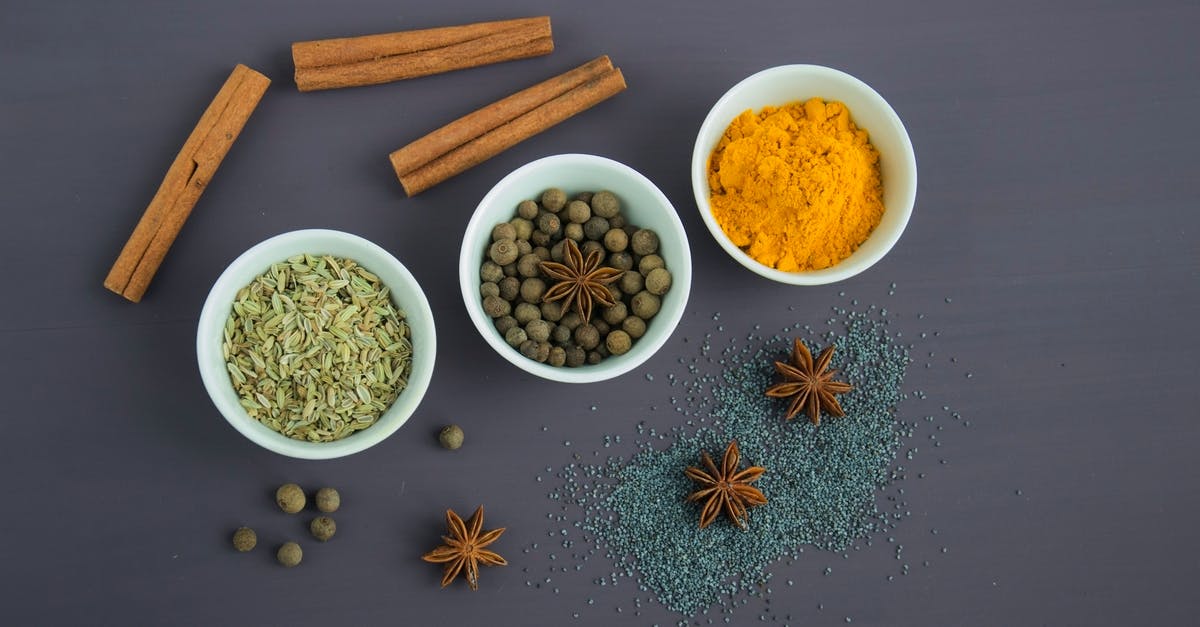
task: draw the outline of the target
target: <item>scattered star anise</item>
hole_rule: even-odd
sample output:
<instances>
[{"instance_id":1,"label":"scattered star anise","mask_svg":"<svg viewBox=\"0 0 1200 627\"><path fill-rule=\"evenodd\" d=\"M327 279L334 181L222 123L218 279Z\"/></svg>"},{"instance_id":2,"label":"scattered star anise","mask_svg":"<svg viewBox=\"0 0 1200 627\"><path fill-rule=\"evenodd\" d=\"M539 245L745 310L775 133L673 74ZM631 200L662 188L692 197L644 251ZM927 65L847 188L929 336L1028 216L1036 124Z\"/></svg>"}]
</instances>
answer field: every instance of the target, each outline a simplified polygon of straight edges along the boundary
<instances>
[{"instance_id":1,"label":"scattered star anise","mask_svg":"<svg viewBox=\"0 0 1200 627\"><path fill-rule=\"evenodd\" d=\"M740 527L746 529L747 508L765 504L767 500L761 491L750 484L760 478L766 469L758 466L752 466L739 471L740 455L736 441L731 441L724 453L721 468L717 467L706 451L701 451L701 459L706 469L691 467L685 470L686 476L699 484L700 488L687 497L689 501L706 500L700 515L700 529L706 528L723 511L727 517Z\"/></svg>"},{"instance_id":2,"label":"scattered star anise","mask_svg":"<svg viewBox=\"0 0 1200 627\"><path fill-rule=\"evenodd\" d=\"M575 242L568 238L565 242L563 250L563 263L544 261L539 264L540 269L547 275L558 282L547 290L543 296L543 302L551 302L564 299L567 307L573 306L586 324L590 319L594 301L610 307L617 304L606 285L615 281L622 275L623 271L609 267L601 267L602 253L598 250L591 251L585 259Z\"/></svg>"},{"instance_id":3,"label":"scattered star anise","mask_svg":"<svg viewBox=\"0 0 1200 627\"><path fill-rule=\"evenodd\" d=\"M503 566L507 564L506 560L496 553L485 548L496 540L506 529L502 528L482 532L483 518L483 508L481 505L466 523L452 510L447 509L446 518L449 536L442 536L444 543L421 557L424 561L445 564L441 586L445 587L455 579L459 573L465 571L465 577L471 590L478 590L478 564Z\"/></svg>"},{"instance_id":4,"label":"scattered star anise","mask_svg":"<svg viewBox=\"0 0 1200 627\"><path fill-rule=\"evenodd\" d=\"M776 371L784 377L784 382L772 386L765 391L767 396L777 398L793 398L785 419L790 420L802 411L807 411L812 424L820 424L820 411L825 410L830 416L841 417L844 413L835 395L851 391L853 386L844 382L831 380L839 371L828 369L836 346L829 345L818 356L815 363L809 350L802 340L796 338L790 363L775 361Z\"/></svg>"}]
</instances>

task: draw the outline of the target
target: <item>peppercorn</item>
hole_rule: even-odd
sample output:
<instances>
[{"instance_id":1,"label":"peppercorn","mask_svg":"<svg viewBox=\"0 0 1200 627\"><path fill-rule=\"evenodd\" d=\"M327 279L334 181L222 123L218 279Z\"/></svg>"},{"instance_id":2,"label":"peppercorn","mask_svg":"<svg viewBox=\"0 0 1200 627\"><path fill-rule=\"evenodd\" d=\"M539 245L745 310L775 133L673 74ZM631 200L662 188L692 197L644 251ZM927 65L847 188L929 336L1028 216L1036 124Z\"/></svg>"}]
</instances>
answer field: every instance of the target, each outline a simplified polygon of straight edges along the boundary
<instances>
[{"instance_id":1,"label":"peppercorn","mask_svg":"<svg viewBox=\"0 0 1200 627\"><path fill-rule=\"evenodd\" d=\"M570 341L572 334L572 330L565 326L560 324L555 326L551 332L551 340L559 344L564 344Z\"/></svg>"},{"instance_id":2,"label":"peppercorn","mask_svg":"<svg viewBox=\"0 0 1200 627\"><path fill-rule=\"evenodd\" d=\"M491 236L493 242L507 239L508 240L516 240L516 230L511 223L503 222L495 225L493 228Z\"/></svg>"},{"instance_id":3,"label":"peppercorn","mask_svg":"<svg viewBox=\"0 0 1200 627\"><path fill-rule=\"evenodd\" d=\"M630 350L632 342L631 336L623 330L613 330L606 338L605 346L612 355L622 355Z\"/></svg>"},{"instance_id":4,"label":"peppercorn","mask_svg":"<svg viewBox=\"0 0 1200 627\"><path fill-rule=\"evenodd\" d=\"M533 245L526 239L518 239L516 241L519 257L528 254L532 253Z\"/></svg>"},{"instance_id":5,"label":"peppercorn","mask_svg":"<svg viewBox=\"0 0 1200 627\"><path fill-rule=\"evenodd\" d=\"M593 192L588 192L584 191L586 192L581 192L576 195L575 199L589 204L593 196Z\"/></svg>"},{"instance_id":6,"label":"peppercorn","mask_svg":"<svg viewBox=\"0 0 1200 627\"><path fill-rule=\"evenodd\" d=\"M608 334L611 328L610 325L601 319L595 319L591 321L592 326L594 326L598 332L600 336L601 340Z\"/></svg>"},{"instance_id":7,"label":"peppercorn","mask_svg":"<svg viewBox=\"0 0 1200 627\"><path fill-rule=\"evenodd\" d=\"M549 340L551 330L551 323L541 319L530 321L525 327L527 337L532 340L540 342Z\"/></svg>"},{"instance_id":8,"label":"peppercorn","mask_svg":"<svg viewBox=\"0 0 1200 627\"><path fill-rule=\"evenodd\" d=\"M548 248L544 246L539 246L532 249L532 254L538 257L539 261L545 261L550 259L550 253Z\"/></svg>"},{"instance_id":9,"label":"peppercorn","mask_svg":"<svg viewBox=\"0 0 1200 627\"><path fill-rule=\"evenodd\" d=\"M510 315L499 317L494 321L494 325L501 335L506 334L508 330L519 325L515 318Z\"/></svg>"},{"instance_id":10,"label":"peppercorn","mask_svg":"<svg viewBox=\"0 0 1200 627\"><path fill-rule=\"evenodd\" d=\"M329 487L323 487L318 490L314 500L319 511L326 513L331 513L337 511L340 506L340 493L336 489Z\"/></svg>"},{"instance_id":11,"label":"peppercorn","mask_svg":"<svg viewBox=\"0 0 1200 627\"><path fill-rule=\"evenodd\" d=\"M545 281L539 278L533 277L524 280L521 285L520 292L521 298L528 303L539 303L547 288Z\"/></svg>"},{"instance_id":12,"label":"peppercorn","mask_svg":"<svg viewBox=\"0 0 1200 627\"><path fill-rule=\"evenodd\" d=\"M590 204L592 209L595 214L605 218L612 218L618 215L620 211L620 204L616 196L610 191L601 191L594 194L591 199Z\"/></svg>"},{"instance_id":13,"label":"peppercorn","mask_svg":"<svg viewBox=\"0 0 1200 627\"><path fill-rule=\"evenodd\" d=\"M587 240L600 240L611 228L608 220L599 216L594 216L583 224L584 233Z\"/></svg>"},{"instance_id":14,"label":"peppercorn","mask_svg":"<svg viewBox=\"0 0 1200 627\"><path fill-rule=\"evenodd\" d=\"M577 243L583 240L585 236L584 228L582 225L574 223L569 223L564 226L564 237L574 241Z\"/></svg>"},{"instance_id":15,"label":"peppercorn","mask_svg":"<svg viewBox=\"0 0 1200 627\"><path fill-rule=\"evenodd\" d=\"M581 225L587 222L591 217L591 209L588 204L582 201L576 200L570 202L566 209L566 215L568 220L572 223Z\"/></svg>"},{"instance_id":16,"label":"peppercorn","mask_svg":"<svg viewBox=\"0 0 1200 627\"><path fill-rule=\"evenodd\" d=\"M561 221L558 215L548 212L544 212L539 215L536 222L538 229L550 236L558 235L561 231L562 225Z\"/></svg>"},{"instance_id":17,"label":"peppercorn","mask_svg":"<svg viewBox=\"0 0 1200 627\"><path fill-rule=\"evenodd\" d=\"M590 350L599 344L600 338L600 332L593 324L585 323L576 328L573 335L575 342L580 346L586 350Z\"/></svg>"},{"instance_id":18,"label":"peppercorn","mask_svg":"<svg viewBox=\"0 0 1200 627\"><path fill-rule=\"evenodd\" d=\"M632 269L634 264L632 255L628 252L622 251L610 253L607 260L607 264L609 266L623 271Z\"/></svg>"},{"instance_id":19,"label":"peppercorn","mask_svg":"<svg viewBox=\"0 0 1200 627\"><path fill-rule=\"evenodd\" d=\"M631 240L631 246L634 252L640 255L647 255L656 253L659 246L659 237L655 231L647 229L639 229L633 233Z\"/></svg>"},{"instance_id":20,"label":"peppercorn","mask_svg":"<svg viewBox=\"0 0 1200 627\"><path fill-rule=\"evenodd\" d=\"M605 252L602 244L597 241L585 241L583 245L580 247L581 253L585 259L594 252L598 252L602 258Z\"/></svg>"},{"instance_id":21,"label":"peppercorn","mask_svg":"<svg viewBox=\"0 0 1200 627\"><path fill-rule=\"evenodd\" d=\"M564 326L565 326L573 332L577 328L584 322L578 312L573 310L569 310L564 314L559 323Z\"/></svg>"},{"instance_id":22,"label":"peppercorn","mask_svg":"<svg viewBox=\"0 0 1200 627\"><path fill-rule=\"evenodd\" d=\"M672 276L669 271L664 268L655 268L646 275L645 280L646 290L653 294L660 296L664 294L670 289L672 282Z\"/></svg>"},{"instance_id":23,"label":"peppercorn","mask_svg":"<svg viewBox=\"0 0 1200 627\"><path fill-rule=\"evenodd\" d=\"M291 568L297 566L302 561L303 553L301 548L296 542L287 542L280 547L277 552L277 559L280 564L286 567Z\"/></svg>"},{"instance_id":24,"label":"peppercorn","mask_svg":"<svg viewBox=\"0 0 1200 627\"><path fill-rule=\"evenodd\" d=\"M481 264L480 275L481 280L487 282L499 282L504 276L502 267L489 259Z\"/></svg>"},{"instance_id":25,"label":"peppercorn","mask_svg":"<svg viewBox=\"0 0 1200 627\"><path fill-rule=\"evenodd\" d=\"M613 306L607 307L603 310L602 317L604 321L610 325L618 325L627 317L628 313L626 304L621 301L617 301Z\"/></svg>"},{"instance_id":26,"label":"peppercorn","mask_svg":"<svg viewBox=\"0 0 1200 627\"><path fill-rule=\"evenodd\" d=\"M518 204L517 211L519 217L530 220L535 219L538 214L539 208L537 202L530 200L523 200Z\"/></svg>"},{"instance_id":27,"label":"peppercorn","mask_svg":"<svg viewBox=\"0 0 1200 627\"><path fill-rule=\"evenodd\" d=\"M616 215L609 219L611 228L622 229L623 231L627 224L625 217L621 215Z\"/></svg>"},{"instance_id":28,"label":"peppercorn","mask_svg":"<svg viewBox=\"0 0 1200 627\"><path fill-rule=\"evenodd\" d=\"M521 326L515 326L507 331L504 336L506 343L515 348L519 347L528 340L526 332Z\"/></svg>"},{"instance_id":29,"label":"peppercorn","mask_svg":"<svg viewBox=\"0 0 1200 627\"><path fill-rule=\"evenodd\" d=\"M512 301L516 299L519 293L521 282L516 276L505 277L505 278L499 282L499 296L507 301Z\"/></svg>"},{"instance_id":30,"label":"peppercorn","mask_svg":"<svg viewBox=\"0 0 1200 627\"><path fill-rule=\"evenodd\" d=\"M503 273L507 277L514 277L518 275L516 263L515 262L502 266Z\"/></svg>"},{"instance_id":31,"label":"peppercorn","mask_svg":"<svg viewBox=\"0 0 1200 627\"><path fill-rule=\"evenodd\" d=\"M493 243L489 249L489 256L492 261L502 266L515 262L518 257L518 249L515 241L511 239L501 239Z\"/></svg>"},{"instance_id":32,"label":"peppercorn","mask_svg":"<svg viewBox=\"0 0 1200 627\"><path fill-rule=\"evenodd\" d=\"M614 253L624 251L628 245L628 237L624 231L617 228L611 228L604 236L604 244L606 249Z\"/></svg>"},{"instance_id":33,"label":"peppercorn","mask_svg":"<svg viewBox=\"0 0 1200 627\"><path fill-rule=\"evenodd\" d=\"M540 306L541 315L544 320L557 323L561 320L564 314L563 305L561 301L554 301L550 302L542 302ZM544 289L543 294L544 297Z\"/></svg>"},{"instance_id":34,"label":"peppercorn","mask_svg":"<svg viewBox=\"0 0 1200 627\"><path fill-rule=\"evenodd\" d=\"M450 450L456 450L462 446L464 439L464 432L457 424L451 424L443 427L440 431L438 437L440 445L444 448Z\"/></svg>"},{"instance_id":35,"label":"peppercorn","mask_svg":"<svg viewBox=\"0 0 1200 627\"><path fill-rule=\"evenodd\" d=\"M278 488L275 496L276 502L282 511L291 514L297 513L305 507L306 501L306 497L302 489L297 484L291 483L282 485Z\"/></svg>"},{"instance_id":36,"label":"peppercorn","mask_svg":"<svg viewBox=\"0 0 1200 627\"><path fill-rule=\"evenodd\" d=\"M594 365L600 363L603 359L603 355L597 351L594 350L587 353L587 363L590 365Z\"/></svg>"},{"instance_id":37,"label":"peppercorn","mask_svg":"<svg viewBox=\"0 0 1200 627\"><path fill-rule=\"evenodd\" d=\"M566 355L565 363L569 367L581 367L586 361L587 355L585 350L581 347L573 344L565 349Z\"/></svg>"},{"instance_id":38,"label":"peppercorn","mask_svg":"<svg viewBox=\"0 0 1200 627\"><path fill-rule=\"evenodd\" d=\"M534 277L540 275L540 270L539 265L541 261L537 256L531 252L520 257L517 263L518 275L522 277Z\"/></svg>"},{"instance_id":39,"label":"peppercorn","mask_svg":"<svg viewBox=\"0 0 1200 627\"><path fill-rule=\"evenodd\" d=\"M550 348L549 356L547 361L551 366L558 367L563 367L565 364L566 356L566 352L562 347L557 346Z\"/></svg>"},{"instance_id":40,"label":"peppercorn","mask_svg":"<svg viewBox=\"0 0 1200 627\"><path fill-rule=\"evenodd\" d=\"M651 254L642 257L638 264L638 271L644 276L654 269L665 267L665 262L662 257L656 254Z\"/></svg>"},{"instance_id":41,"label":"peppercorn","mask_svg":"<svg viewBox=\"0 0 1200 627\"><path fill-rule=\"evenodd\" d=\"M233 545L236 550L240 552L247 552L255 548L257 541L256 533L253 529L246 527L240 527L235 532L232 539Z\"/></svg>"},{"instance_id":42,"label":"peppercorn","mask_svg":"<svg viewBox=\"0 0 1200 627\"><path fill-rule=\"evenodd\" d=\"M627 271L623 273L618 283L622 292L627 295L632 295L642 290L644 286L644 281L643 277L640 273Z\"/></svg>"},{"instance_id":43,"label":"peppercorn","mask_svg":"<svg viewBox=\"0 0 1200 627\"><path fill-rule=\"evenodd\" d=\"M621 322L621 329L633 339L641 338L646 332L646 321L636 316L629 316Z\"/></svg>"},{"instance_id":44,"label":"peppercorn","mask_svg":"<svg viewBox=\"0 0 1200 627\"><path fill-rule=\"evenodd\" d=\"M325 516L321 516L313 519L310 524L310 532L315 539L322 542L326 542L336 534L336 523L332 518Z\"/></svg>"},{"instance_id":45,"label":"peppercorn","mask_svg":"<svg viewBox=\"0 0 1200 627\"><path fill-rule=\"evenodd\" d=\"M489 296L499 296L500 292L498 284L494 282L483 282L480 286L480 294L483 299Z\"/></svg>"},{"instance_id":46,"label":"peppercorn","mask_svg":"<svg viewBox=\"0 0 1200 627\"><path fill-rule=\"evenodd\" d=\"M527 302L522 302L517 304L512 314L519 324L524 325L533 320L540 319L541 315L540 309L537 306Z\"/></svg>"},{"instance_id":47,"label":"peppercorn","mask_svg":"<svg viewBox=\"0 0 1200 627\"><path fill-rule=\"evenodd\" d=\"M550 211L555 212L561 211L567 202L567 198L566 194L562 189L556 188L552 188L544 191L541 197L541 203L543 207Z\"/></svg>"},{"instance_id":48,"label":"peppercorn","mask_svg":"<svg viewBox=\"0 0 1200 627\"><path fill-rule=\"evenodd\" d=\"M537 342L531 340L527 340L519 345L519 352L528 359L536 360L537 356Z\"/></svg>"},{"instance_id":49,"label":"peppercorn","mask_svg":"<svg viewBox=\"0 0 1200 627\"><path fill-rule=\"evenodd\" d=\"M551 236L547 233L540 230L534 230L529 241L533 243L533 245L540 246L549 246L550 244Z\"/></svg>"},{"instance_id":50,"label":"peppercorn","mask_svg":"<svg viewBox=\"0 0 1200 627\"><path fill-rule=\"evenodd\" d=\"M483 307L486 314L492 318L498 318L510 314L512 309L510 302L499 296L488 296L483 299Z\"/></svg>"},{"instance_id":51,"label":"peppercorn","mask_svg":"<svg viewBox=\"0 0 1200 627\"><path fill-rule=\"evenodd\" d=\"M643 319L647 319L651 318L658 313L661 303L660 297L647 291L642 291L632 297L631 302L632 313L637 316Z\"/></svg>"},{"instance_id":52,"label":"peppercorn","mask_svg":"<svg viewBox=\"0 0 1200 627\"><path fill-rule=\"evenodd\" d=\"M516 231L516 238L519 240L523 239L527 241L530 237L534 229L533 223L530 219L526 219L521 217L517 217L510 220Z\"/></svg>"}]
</instances>

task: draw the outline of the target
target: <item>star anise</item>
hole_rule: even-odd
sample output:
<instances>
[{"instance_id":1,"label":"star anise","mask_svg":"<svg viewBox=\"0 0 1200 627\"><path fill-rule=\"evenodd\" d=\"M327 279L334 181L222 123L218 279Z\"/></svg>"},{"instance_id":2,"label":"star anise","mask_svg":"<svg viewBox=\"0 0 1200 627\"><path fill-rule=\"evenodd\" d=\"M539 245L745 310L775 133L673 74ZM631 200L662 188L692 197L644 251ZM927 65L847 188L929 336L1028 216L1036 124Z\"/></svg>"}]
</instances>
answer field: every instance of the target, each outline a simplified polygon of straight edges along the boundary
<instances>
[{"instance_id":1,"label":"star anise","mask_svg":"<svg viewBox=\"0 0 1200 627\"><path fill-rule=\"evenodd\" d=\"M622 275L623 271L609 267L601 267L602 254L600 250L592 250L585 259L575 242L567 238L563 250L563 263L544 261L539 264L540 269L547 275L558 282L547 290L543 296L543 302L551 302L566 298L566 307L573 305L585 323L590 319L594 301L610 307L617 304L606 285L615 281Z\"/></svg>"},{"instance_id":2,"label":"star anise","mask_svg":"<svg viewBox=\"0 0 1200 627\"><path fill-rule=\"evenodd\" d=\"M819 424L821 410L832 416L839 417L845 415L835 395L853 390L853 386L844 382L831 380L839 371L828 369L836 346L829 345L818 356L815 363L809 350L802 340L796 338L790 364L776 361L775 368L784 378L784 382L772 386L766 390L766 396L778 398L793 398L785 418L789 420L806 410L812 423Z\"/></svg>"},{"instance_id":3,"label":"star anise","mask_svg":"<svg viewBox=\"0 0 1200 627\"><path fill-rule=\"evenodd\" d=\"M503 566L507 564L506 560L496 553L485 548L496 540L506 529L502 528L482 532L483 518L483 509L481 505L466 523L452 510L447 510L446 517L448 531L450 535L442 537L444 543L421 557L424 561L445 564L441 586L445 587L455 579L459 573L465 570L465 577L471 590L478 590L478 564Z\"/></svg>"},{"instance_id":4,"label":"star anise","mask_svg":"<svg viewBox=\"0 0 1200 627\"><path fill-rule=\"evenodd\" d=\"M739 471L740 454L736 441L732 441L726 448L723 458L721 468L717 467L706 451L701 451L701 459L706 469L691 467L685 470L686 476L699 484L700 488L687 497L689 501L706 500L700 515L700 529L706 528L723 511L728 518L742 528L746 528L747 508L765 504L767 500L761 491L750 484L760 478L766 469L758 466L752 466Z\"/></svg>"}]
</instances>

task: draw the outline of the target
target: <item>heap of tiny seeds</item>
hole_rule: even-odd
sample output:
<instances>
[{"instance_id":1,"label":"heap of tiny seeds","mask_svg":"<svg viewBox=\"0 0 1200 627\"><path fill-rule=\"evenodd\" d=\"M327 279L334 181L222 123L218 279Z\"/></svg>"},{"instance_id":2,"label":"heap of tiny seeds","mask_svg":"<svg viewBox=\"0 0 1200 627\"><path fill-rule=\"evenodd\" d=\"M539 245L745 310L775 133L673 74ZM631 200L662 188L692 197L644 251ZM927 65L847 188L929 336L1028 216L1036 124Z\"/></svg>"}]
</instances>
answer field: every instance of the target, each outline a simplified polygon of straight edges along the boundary
<instances>
[{"instance_id":1,"label":"heap of tiny seeds","mask_svg":"<svg viewBox=\"0 0 1200 627\"><path fill-rule=\"evenodd\" d=\"M672 277L659 250L659 237L654 231L629 224L622 213L619 199L610 191L584 192L569 200L563 189L547 189L538 200L522 200L513 219L496 224L480 272L483 308L507 343L528 358L555 366L575 367L598 363L608 356L625 354L645 333L648 325L660 309L663 297L671 287ZM556 283L538 267L544 261L563 262L566 239L575 240L585 258L594 250L602 254L601 266L624 271L619 279L606 286L615 302L614 306L596 306L590 320L583 320L566 300L543 302L543 295Z\"/></svg>"},{"instance_id":2,"label":"heap of tiny seeds","mask_svg":"<svg viewBox=\"0 0 1200 627\"><path fill-rule=\"evenodd\" d=\"M373 274L350 259L297 255L273 266L238 292L224 330L223 353L230 378L248 415L272 429L294 439L318 442L338 440L372 425L406 387L412 360L411 332L402 310L393 305L389 289Z\"/></svg>"},{"instance_id":3,"label":"heap of tiny seeds","mask_svg":"<svg viewBox=\"0 0 1200 627\"><path fill-rule=\"evenodd\" d=\"M769 564L785 556L797 557L805 544L828 550L844 550L857 539L868 538L891 523L876 505L876 492L893 478L892 468L904 430L892 413L903 397L901 386L909 360L907 350L887 331L885 317L850 312L844 320L844 331L803 338L813 347L837 344L833 365L856 388L840 398L847 416L825 420L817 427L806 421L783 421L786 402L765 397L764 389L777 379L771 364L789 354L791 337L749 335L745 347L726 347L719 355L720 375L701 375L694 365L688 369L696 378L686 383L671 377L672 387L682 383L690 407L709 414L702 427L691 420L663 435L639 425L639 433L675 441L663 451L646 442L631 460L611 456L605 464L570 463L559 476L565 481L549 497L583 510L577 525L596 550L605 550L617 570L596 583L616 585L619 577L637 577L642 590L648 591L670 610L689 616L739 594L761 595ZM718 450L731 439L738 440L744 462L769 468L757 484L769 501L750 513L748 531L724 523L698 529L698 506L683 499L693 487L681 470L696 463L699 450ZM701 356L710 357L712 349L706 338ZM690 416L693 409L683 410L672 396L676 411Z\"/></svg>"}]
</instances>

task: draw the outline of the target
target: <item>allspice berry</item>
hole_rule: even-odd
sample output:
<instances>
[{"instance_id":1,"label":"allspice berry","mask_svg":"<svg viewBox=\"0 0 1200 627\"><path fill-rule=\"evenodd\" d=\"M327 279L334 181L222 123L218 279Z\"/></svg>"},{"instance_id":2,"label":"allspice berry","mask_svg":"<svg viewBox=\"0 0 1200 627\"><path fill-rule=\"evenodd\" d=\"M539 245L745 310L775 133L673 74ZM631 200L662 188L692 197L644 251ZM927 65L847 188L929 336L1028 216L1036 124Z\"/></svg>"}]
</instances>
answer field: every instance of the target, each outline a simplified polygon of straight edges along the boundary
<instances>
[{"instance_id":1,"label":"allspice berry","mask_svg":"<svg viewBox=\"0 0 1200 627\"><path fill-rule=\"evenodd\" d=\"M616 228L611 228L604 236L604 245L606 249L612 252L620 252L625 250L628 245L628 236L623 230Z\"/></svg>"},{"instance_id":2,"label":"allspice berry","mask_svg":"<svg viewBox=\"0 0 1200 627\"><path fill-rule=\"evenodd\" d=\"M631 238L631 245L633 252L639 255L649 255L657 252L659 245L659 240L658 236L654 231L647 229L641 229L634 232Z\"/></svg>"},{"instance_id":3,"label":"allspice berry","mask_svg":"<svg viewBox=\"0 0 1200 627\"><path fill-rule=\"evenodd\" d=\"M616 196L610 191L601 191L594 193L590 200L591 209L597 215L606 218L612 218L617 216L620 211L620 204Z\"/></svg>"},{"instance_id":4,"label":"allspice berry","mask_svg":"<svg viewBox=\"0 0 1200 627\"><path fill-rule=\"evenodd\" d=\"M277 552L277 559L281 565L289 568L297 566L302 560L303 552L300 546L294 542L287 542L280 547Z\"/></svg>"},{"instance_id":5,"label":"allspice berry","mask_svg":"<svg viewBox=\"0 0 1200 627\"><path fill-rule=\"evenodd\" d=\"M531 200L524 200L518 204L517 212L520 217L531 221L537 217L539 208L536 202Z\"/></svg>"},{"instance_id":6,"label":"allspice berry","mask_svg":"<svg viewBox=\"0 0 1200 627\"><path fill-rule=\"evenodd\" d=\"M518 259L519 251L515 241L511 239L501 239L494 242L489 249L489 258L498 265L503 266L513 263Z\"/></svg>"},{"instance_id":7,"label":"allspice berry","mask_svg":"<svg viewBox=\"0 0 1200 627\"><path fill-rule=\"evenodd\" d=\"M247 552L255 548L257 541L256 533L253 529L246 527L240 527L235 532L232 539L233 545L236 550L240 552Z\"/></svg>"},{"instance_id":8,"label":"allspice berry","mask_svg":"<svg viewBox=\"0 0 1200 627\"><path fill-rule=\"evenodd\" d=\"M326 513L331 513L337 511L340 506L340 493L336 489L328 487L323 487L316 492L315 499L316 505L319 511Z\"/></svg>"},{"instance_id":9,"label":"allspice berry","mask_svg":"<svg viewBox=\"0 0 1200 627\"><path fill-rule=\"evenodd\" d=\"M490 295L483 298L483 307L486 314L493 318L497 318L511 314L511 304L506 300L500 296Z\"/></svg>"},{"instance_id":10,"label":"allspice berry","mask_svg":"<svg viewBox=\"0 0 1200 627\"><path fill-rule=\"evenodd\" d=\"M314 538L322 542L327 541L335 535L336 531L336 523L332 518L325 516L320 516L312 520L310 524L310 531Z\"/></svg>"},{"instance_id":11,"label":"allspice berry","mask_svg":"<svg viewBox=\"0 0 1200 627\"><path fill-rule=\"evenodd\" d=\"M576 200L569 203L567 207L567 219L572 223L581 225L585 223L590 219L592 214L591 209L588 204L582 201Z\"/></svg>"},{"instance_id":12,"label":"allspice berry","mask_svg":"<svg viewBox=\"0 0 1200 627\"><path fill-rule=\"evenodd\" d=\"M566 204L567 200L566 194L562 189L556 188L552 188L543 192L541 199L542 206L549 211L556 212L561 211Z\"/></svg>"},{"instance_id":13,"label":"allspice berry","mask_svg":"<svg viewBox=\"0 0 1200 627\"><path fill-rule=\"evenodd\" d=\"M653 294L661 296L668 291L672 283L672 276L668 270L664 268L655 268L648 273L645 278L645 286L646 290Z\"/></svg>"},{"instance_id":14,"label":"allspice berry","mask_svg":"<svg viewBox=\"0 0 1200 627\"><path fill-rule=\"evenodd\" d=\"M600 332L594 325L585 323L579 326L574 332L574 337L575 341L578 345L586 350L590 350L596 347L600 341Z\"/></svg>"},{"instance_id":15,"label":"allspice berry","mask_svg":"<svg viewBox=\"0 0 1200 627\"><path fill-rule=\"evenodd\" d=\"M493 241L498 241L506 239L511 240L516 240L516 229L510 223L499 223L494 226L492 232L492 237Z\"/></svg>"},{"instance_id":16,"label":"allspice berry","mask_svg":"<svg viewBox=\"0 0 1200 627\"><path fill-rule=\"evenodd\" d=\"M443 448L450 450L456 450L462 446L464 438L463 430L458 425L452 424L444 427L439 433L439 442Z\"/></svg>"},{"instance_id":17,"label":"allspice berry","mask_svg":"<svg viewBox=\"0 0 1200 627\"><path fill-rule=\"evenodd\" d=\"M631 304L633 314L645 320L651 318L658 313L661 306L661 299L648 291L642 291L632 297Z\"/></svg>"},{"instance_id":18,"label":"allspice berry","mask_svg":"<svg viewBox=\"0 0 1200 627\"><path fill-rule=\"evenodd\" d=\"M631 336L623 330L613 330L606 336L605 345L612 355L622 355L630 350L632 342Z\"/></svg>"},{"instance_id":19,"label":"allspice berry","mask_svg":"<svg viewBox=\"0 0 1200 627\"><path fill-rule=\"evenodd\" d=\"M306 504L306 497L302 489L297 484L289 483L278 488L275 496L276 502L282 511L286 513L293 514L302 510Z\"/></svg>"},{"instance_id":20,"label":"allspice berry","mask_svg":"<svg viewBox=\"0 0 1200 627\"><path fill-rule=\"evenodd\" d=\"M629 335L633 339L639 339L646 333L646 321L636 316L629 316L622 321L621 325L621 329Z\"/></svg>"},{"instance_id":21,"label":"allspice berry","mask_svg":"<svg viewBox=\"0 0 1200 627\"><path fill-rule=\"evenodd\" d=\"M656 254L642 256L638 263L638 270L642 275L646 275L654 269L665 267L665 262L663 258Z\"/></svg>"}]
</instances>

